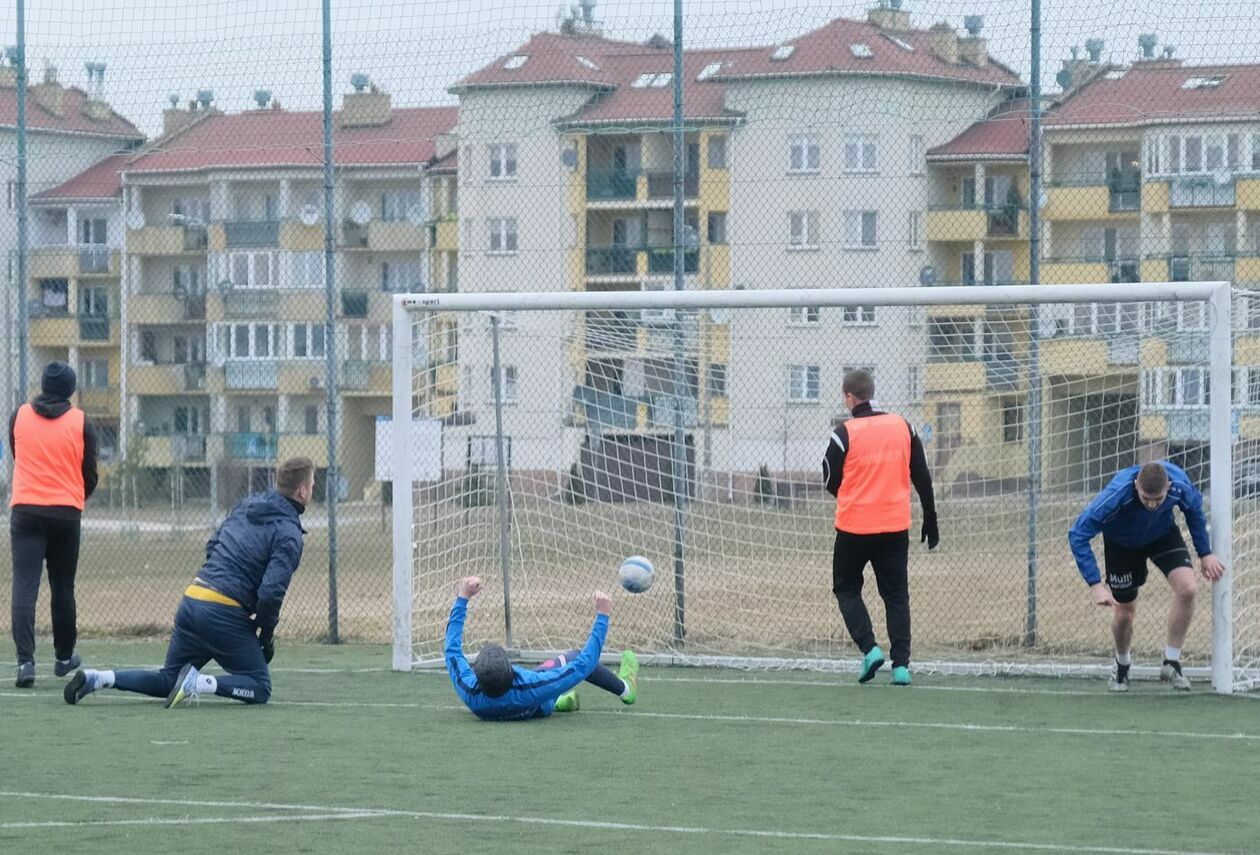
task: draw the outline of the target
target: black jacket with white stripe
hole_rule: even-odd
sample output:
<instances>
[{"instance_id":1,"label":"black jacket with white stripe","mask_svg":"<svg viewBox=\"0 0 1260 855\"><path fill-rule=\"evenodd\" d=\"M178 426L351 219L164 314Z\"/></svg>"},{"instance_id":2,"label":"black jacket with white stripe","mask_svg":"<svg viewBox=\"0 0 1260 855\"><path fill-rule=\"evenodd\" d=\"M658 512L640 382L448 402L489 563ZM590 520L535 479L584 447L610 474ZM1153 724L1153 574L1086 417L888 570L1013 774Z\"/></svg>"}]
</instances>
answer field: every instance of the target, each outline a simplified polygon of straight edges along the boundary
<instances>
[{"instance_id":1,"label":"black jacket with white stripe","mask_svg":"<svg viewBox=\"0 0 1260 855\"><path fill-rule=\"evenodd\" d=\"M922 442L913 427L907 422L911 445L909 466L911 480L920 498L925 523L930 521L935 527L936 515L933 486ZM832 495L836 496L843 480L843 468L849 445L847 427L842 423L832 432L822 466L825 490ZM862 418L885 413L875 409L870 402L861 402L852 411L853 418Z\"/></svg>"}]
</instances>

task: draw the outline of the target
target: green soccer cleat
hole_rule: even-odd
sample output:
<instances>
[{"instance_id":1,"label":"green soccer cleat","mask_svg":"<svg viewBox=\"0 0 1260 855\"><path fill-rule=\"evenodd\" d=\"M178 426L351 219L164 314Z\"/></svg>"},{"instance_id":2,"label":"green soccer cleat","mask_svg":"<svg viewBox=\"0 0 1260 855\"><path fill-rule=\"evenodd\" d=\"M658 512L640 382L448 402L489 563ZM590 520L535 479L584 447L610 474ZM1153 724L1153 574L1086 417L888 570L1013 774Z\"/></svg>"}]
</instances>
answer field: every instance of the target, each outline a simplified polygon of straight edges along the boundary
<instances>
[{"instance_id":1,"label":"green soccer cleat","mask_svg":"<svg viewBox=\"0 0 1260 855\"><path fill-rule=\"evenodd\" d=\"M635 704L637 697L637 679L639 671L639 665L636 655L630 650L625 650L622 655L618 677L627 685L628 693L621 698L622 702L627 705Z\"/></svg>"},{"instance_id":2,"label":"green soccer cleat","mask_svg":"<svg viewBox=\"0 0 1260 855\"><path fill-rule=\"evenodd\" d=\"M863 684L870 681L878 670L885 662L884 654L880 647L877 645L870 649L865 655L861 664L858 681Z\"/></svg>"},{"instance_id":3,"label":"green soccer cleat","mask_svg":"<svg viewBox=\"0 0 1260 855\"><path fill-rule=\"evenodd\" d=\"M895 666L892 671L892 677L891 684L895 686L909 686L911 683L911 675L907 666Z\"/></svg>"},{"instance_id":4,"label":"green soccer cleat","mask_svg":"<svg viewBox=\"0 0 1260 855\"><path fill-rule=\"evenodd\" d=\"M575 688L557 697L555 704L555 711L560 712L577 712L580 708L580 703L578 694Z\"/></svg>"},{"instance_id":5,"label":"green soccer cleat","mask_svg":"<svg viewBox=\"0 0 1260 855\"><path fill-rule=\"evenodd\" d=\"M169 709L185 701L196 703L199 699L196 689L196 682L199 675L198 669L190 664L186 664L179 673L175 683L167 697L165 707Z\"/></svg>"}]
</instances>

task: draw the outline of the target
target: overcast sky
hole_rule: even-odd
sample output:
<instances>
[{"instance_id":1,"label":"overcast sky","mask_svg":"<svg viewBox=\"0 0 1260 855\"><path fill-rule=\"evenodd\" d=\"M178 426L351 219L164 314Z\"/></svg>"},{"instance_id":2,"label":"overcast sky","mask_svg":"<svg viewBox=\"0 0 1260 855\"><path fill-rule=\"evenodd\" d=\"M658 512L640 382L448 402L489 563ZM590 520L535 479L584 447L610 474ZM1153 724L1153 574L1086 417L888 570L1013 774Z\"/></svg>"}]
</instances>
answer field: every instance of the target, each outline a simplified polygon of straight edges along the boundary
<instances>
[{"instance_id":1,"label":"overcast sky","mask_svg":"<svg viewBox=\"0 0 1260 855\"><path fill-rule=\"evenodd\" d=\"M179 93L185 103L199 87L213 88L220 108L234 111L252 106L252 90L266 87L288 108L317 109L321 94L320 0L27 0L28 63L36 80L46 60L58 66L61 82L85 86L85 60L106 62L106 99L147 133L156 134L169 93ZM505 53L537 31L556 27L560 3L538 0L333 0L334 94L347 92L350 73L363 70L394 97L395 105L452 103L446 88L452 81ZM1260 20L1250 0L1043 0L1044 70L1048 87L1071 46L1097 36L1107 41L1106 56L1119 62L1137 56L1137 34L1153 30L1189 63L1260 61ZM834 17L862 17L875 0L685 0L685 45L692 46L767 44L787 40ZM964 14L983 14L992 52L1028 76L1029 16L1025 0L905 0L917 26L947 20L961 28ZM610 37L640 41L655 32L672 33L671 0L599 0L594 13ZM5 44L16 41L16 5L10 1L0 13Z\"/></svg>"}]
</instances>

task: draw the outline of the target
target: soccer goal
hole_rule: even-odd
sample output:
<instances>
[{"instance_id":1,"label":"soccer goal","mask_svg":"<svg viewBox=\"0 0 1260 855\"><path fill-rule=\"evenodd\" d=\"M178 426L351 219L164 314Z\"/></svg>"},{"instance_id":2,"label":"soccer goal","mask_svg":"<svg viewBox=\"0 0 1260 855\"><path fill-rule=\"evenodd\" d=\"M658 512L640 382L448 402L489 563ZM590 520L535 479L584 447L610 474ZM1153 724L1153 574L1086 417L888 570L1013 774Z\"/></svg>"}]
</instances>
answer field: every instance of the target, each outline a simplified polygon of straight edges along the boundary
<instances>
[{"instance_id":1,"label":"soccer goal","mask_svg":"<svg viewBox=\"0 0 1260 855\"><path fill-rule=\"evenodd\" d=\"M441 662L444 625L459 577L476 573L487 582L464 637L470 645L494 641L528 656L571 647L586 634L592 590L613 588L622 557L641 553L656 565L656 584L640 596L617 591L609 648L632 647L661 662L776 668L852 669L856 658L831 591L834 499L823 490L821 463L832 428L845 417L840 380L849 367L873 370L879 407L906 416L923 441L935 483L942 544L932 553L919 543L919 505L915 500L910 569L915 668L954 672L1062 674L1102 672L1112 653L1107 614L1092 604L1068 548L1067 531L1084 506L1121 468L1164 458L1185 468L1205 496L1215 550L1230 572L1214 586L1204 582L1184 659L1221 692L1254 687L1260 677L1260 578L1251 537L1260 489L1260 369L1234 363L1245 342L1228 283L1105 284L847 289L426 294L395 296L393 414L378 425L378 465L393 482L394 668ZM1171 592L1154 569L1141 597L1134 646L1137 663L1158 666ZM867 602L883 639L883 608L868 576Z\"/></svg>"}]
</instances>

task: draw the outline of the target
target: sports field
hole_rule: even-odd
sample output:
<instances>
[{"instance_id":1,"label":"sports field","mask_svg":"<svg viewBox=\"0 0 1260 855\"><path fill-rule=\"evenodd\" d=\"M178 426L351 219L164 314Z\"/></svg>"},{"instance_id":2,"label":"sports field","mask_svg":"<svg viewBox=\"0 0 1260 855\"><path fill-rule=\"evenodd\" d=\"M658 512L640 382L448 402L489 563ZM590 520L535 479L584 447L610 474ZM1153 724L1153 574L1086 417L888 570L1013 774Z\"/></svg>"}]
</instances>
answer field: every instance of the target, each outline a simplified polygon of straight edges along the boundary
<instances>
[{"instance_id":1,"label":"sports field","mask_svg":"<svg viewBox=\"0 0 1260 855\"><path fill-rule=\"evenodd\" d=\"M628 707L587 685L581 713L519 724L483 724L459 707L444 673L399 674L389 671L385 647L297 646L280 643L273 704L251 709L218 699L166 712L157 701L106 691L69 708L61 699L62 682L42 666L33 692L0 687L6 742L0 788L0 852L363 852L965 853L970 852L1224 853L1259 852L1260 705L1252 698L1214 696L1205 685L1178 696L1158 684L1137 682L1127 696L1110 695L1103 682L918 677L911 689L893 689L881 678L861 688L848 676L644 668L638 705ZM161 660L161 643L87 641L80 647L89 665L148 666Z\"/></svg>"}]
</instances>

